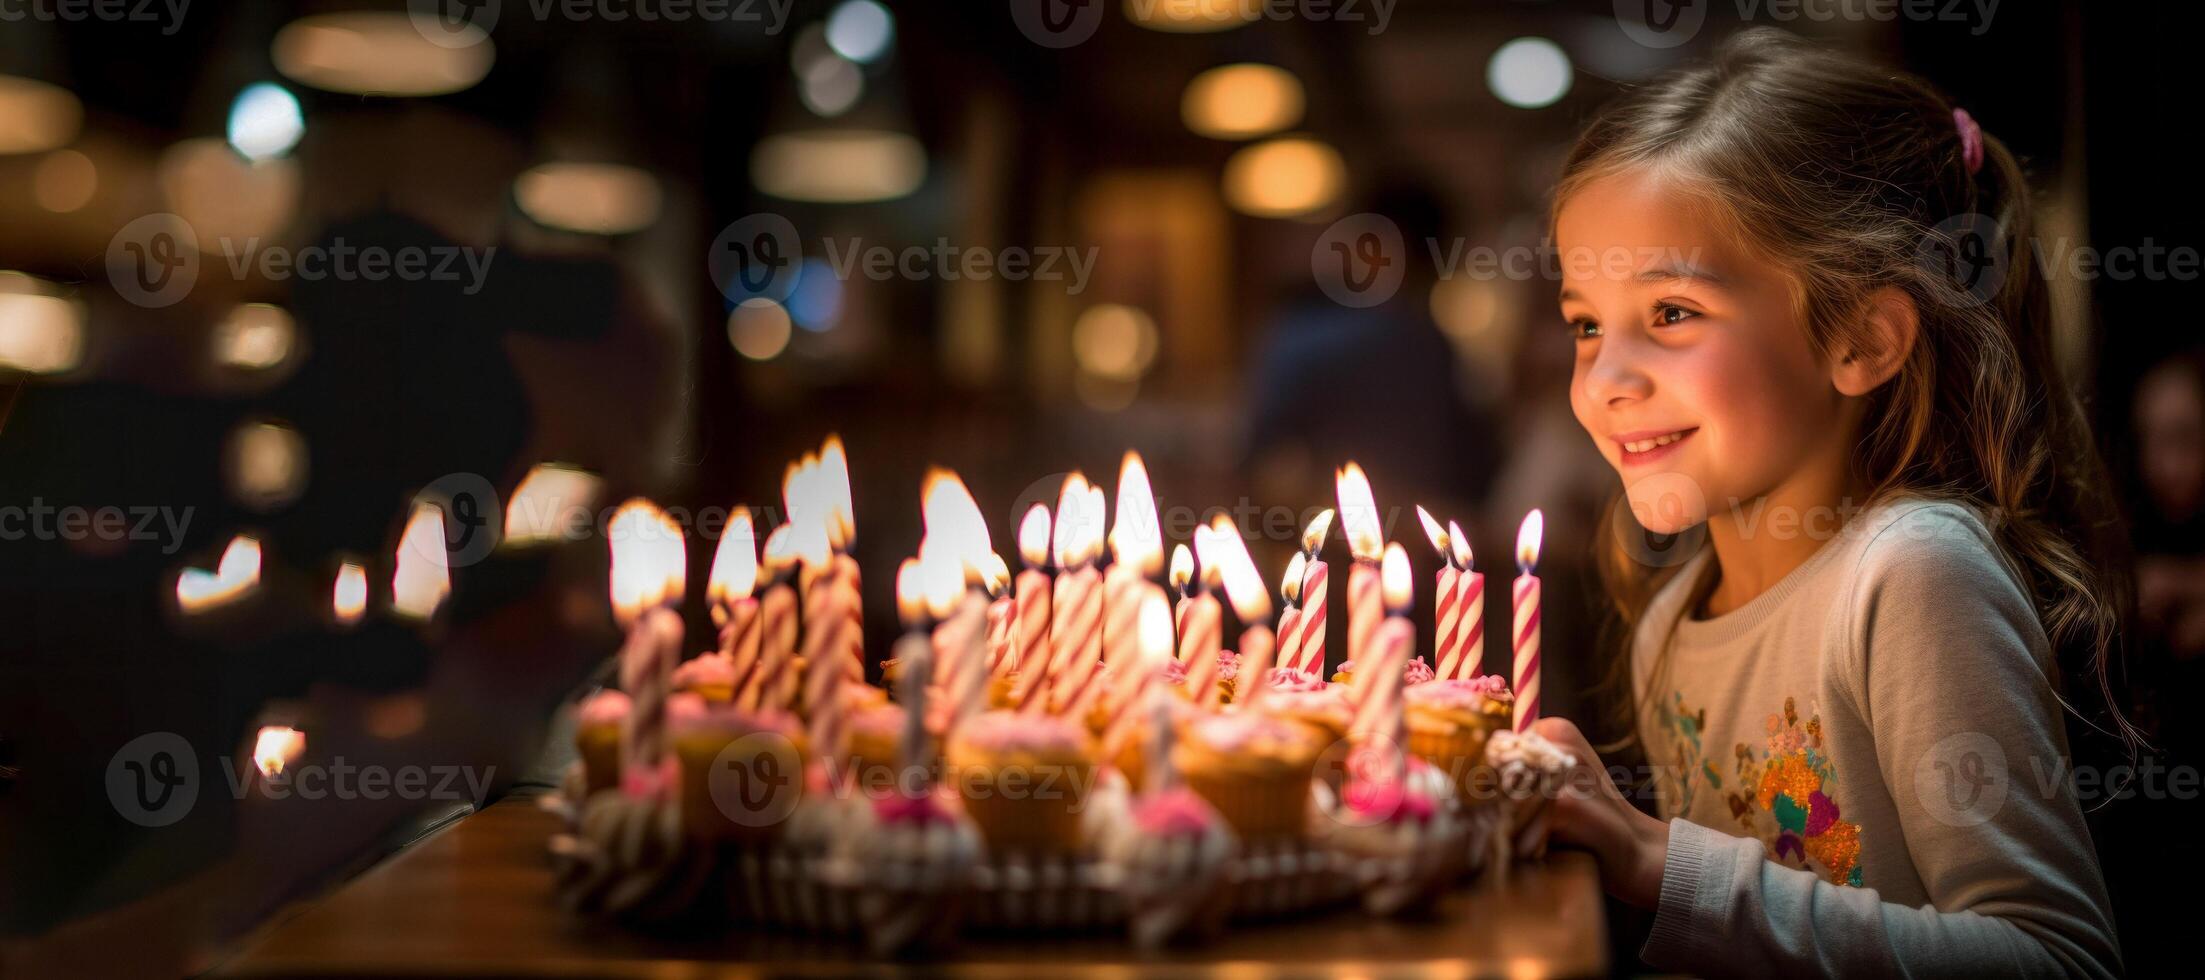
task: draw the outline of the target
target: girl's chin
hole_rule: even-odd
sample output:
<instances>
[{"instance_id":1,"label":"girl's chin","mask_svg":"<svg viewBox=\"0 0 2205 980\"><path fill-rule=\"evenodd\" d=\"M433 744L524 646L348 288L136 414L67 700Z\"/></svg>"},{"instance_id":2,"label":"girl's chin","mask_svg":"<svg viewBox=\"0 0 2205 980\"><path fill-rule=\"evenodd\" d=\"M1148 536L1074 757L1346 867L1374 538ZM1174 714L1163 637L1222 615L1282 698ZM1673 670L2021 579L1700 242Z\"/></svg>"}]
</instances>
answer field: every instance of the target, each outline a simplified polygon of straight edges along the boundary
<instances>
[{"instance_id":1,"label":"girl's chin","mask_svg":"<svg viewBox=\"0 0 2205 980\"><path fill-rule=\"evenodd\" d=\"M1704 523L1708 518L1707 495L1700 481L1684 473L1672 470L1635 476L1626 475L1626 497L1633 516L1645 530L1658 534L1677 534Z\"/></svg>"}]
</instances>

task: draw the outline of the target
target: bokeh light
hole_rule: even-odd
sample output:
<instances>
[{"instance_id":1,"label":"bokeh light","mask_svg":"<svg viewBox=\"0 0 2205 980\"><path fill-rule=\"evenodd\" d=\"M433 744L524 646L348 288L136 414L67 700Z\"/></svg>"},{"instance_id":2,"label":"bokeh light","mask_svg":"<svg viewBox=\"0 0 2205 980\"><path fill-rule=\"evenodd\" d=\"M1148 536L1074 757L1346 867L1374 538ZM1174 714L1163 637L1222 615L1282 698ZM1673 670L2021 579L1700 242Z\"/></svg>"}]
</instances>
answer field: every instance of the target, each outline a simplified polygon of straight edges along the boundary
<instances>
[{"instance_id":1,"label":"bokeh light","mask_svg":"<svg viewBox=\"0 0 2205 980\"><path fill-rule=\"evenodd\" d=\"M98 169L90 157L76 149L60 149L47 154L34 169L32 176L33 197L40 207L55 213L69 213L79 210L92 201L99 188Z\"/></svg>"},{"instance_id":2,"label":"bokeh light","mask_svg":"<svg viewBox=\"0 0 2205 980\"><path fill-rule=\"evenodd\" d=\"M1125 0L1123 8L1127 17L1135 23L1155 30L1176 33L1206 33L1226 30L1242 26L1255 20L1262 13L1263 5L1253 0Z\"/></svg>"},{"instance_id":3,"label":"bokeh light","mask_svg":"<svg viewBox=\"0 0 2205 980\"><path fill-rule=\"evenodd\" d=\"M873 0L846 0L833 11L826 24L825 39L834 50L845 58L862 63L872 63L887 53L894 34L893 18L887 9Z\"/></svg>"},{"instance_id":4,"label":"bokeh light","mask_svg":"<svg viewBox=\"0 0 2205 980\"><path fill-rule=\"evenodd\" d=\"M1293 217L1311 213L1332 203L1341 195L1346 179L1346 166L1336 150L1324 143L1306 137L1285 137L1250 145L1235 153L1227 162L1224 174L1224 195L1233 208L1256 217Z\"/></svg>"},{"instance_id":5,"label":"bokeh light","mask_svg":"<svg viewBox=\"0 0 2205 980\"><path fill-rule=\"evenodd\" d=\"M535 166L516 178L514 186L515 203L529 218L547 227L590 234L609 235L630 233L648 227L660 217L663 198L657 181L651 174L634 167L609 163L557 162Z\"/></svg>"},{"instance_id":6,"label":"bokeh light","mask_svg":"<svg viewBox=\"0 0 2205 980\"><path fill-rule=\"evenodd\" d=\"M802 72L799 94L805 106L820 117L829 118L841 115L857 103L864 90L864 76L853 62L834 54L813 60Z\"/></svg>"},{"instance_id":7,"label":"bokeh light","mask_svg":"<svg viewBox=\"0 0 2205 980\"><path fill-rule=\"evenodd\" d=\"M923 183L927 168L925 150L909 135L881 130L840 129L787 133L765 138L755 147L751 160L752 181L764 192L783 199L824 203L856 203L889 200L909 195Z\"/></svg>"},{"instance_id":8,"label":"bokeh light","mask_svg":"<svg viewBox=\"0 0 2205 980\"><path fill-rule=\"evenodd\" d=\"M1496 51L1488 64L1487 79L1491 91L1503 102L1519 108L1539 108L1551 105L1565 96L1572 86L1573 70L1567 54L1554 42L1542 37L1523 37L1507 42Z\"/></svg>"},{"instance_id":9,"label":"bokeh light","mask_svg":"<svg viewBox=\"0 0 2205 980\"><path fill-rule=\"evenodd\" d=\"M1182 98L1182 116L1188 128L1197 134L1222 139L1245 139L1285 130L1300 122L1304 109L1304 89L1292 73L1272 65L1249 63L1222 66L1205 71L1190 82Z\"/></svg>"},{"instance_id":10,"label":"bokeh light","mask_svg":"<svg viewBox=\"0 0 2205 980\"><path fill-rule=\"evenodd\" d=\"M231 496L242 506L262 512L275 510L294 502L305 491L308 475L307 448L303 436L288 426L273 422L249 422L233 431L229 443L227 475Z\"/></svg>"},{"instance_id":11,"label":"bokeh light","mask_svg":"<svg viewBox=\"0 0 2205 980\"><path fill-rule=\"evenodd\" d=\"M488 33L469 23L453 33L457 41L433 42L420 32L405 12L358 11L310 15L289 23L276 34L270 50L276 69L287 78L317 89L350 94L418 97L448 94L471 88L489 73L496 56Z\"/></svg>"},{"instance_id":12,"label":"bokeh light","mask_svg":"<svg viewBox=\"0 0 2205 980\"><path fill-rule=\"evenodd\" d=\"M281 366L290 358L295 346L295 323L290 314L281 308L267 304L254 303L237 306L216 327L213 344L216 362L226 367L250 371L265 371Z\"/></svg>"},{"instance_id":13,"label":"bokeh light","mask_svg":"<svg viewBox=\"0 0 2205 980\"><path fill-rule=\"evenodd\" d=\"M282 155L295 147L304 134L303 113L296 97L280 85L262 82L245 87L233 102L226 129L229 142L239 153L250 159L259 160Z\"/></svg>"},{"instance_id":14,"label":"bokeh light","mask_svg":"<svg viewBox=\"0 0 2205 980\"><path fill-rule=\"evenodd\" d=\"M1158 346L1158 331L1153 318L1143 310L1120 304L1100 304L1084 311L1074 323L1072 341L1076 361L1083 372L1107 381L1126 382L1138 380L1154 362Z\"/></svg>"},{"instance_id":15,"label":"bokeh light","mask_svg":"<svg viewBox=\"0 0 2205 980\"><path fill-rule=\"evenodd\" d=\"M731 344L739 354L753 361L769 361L783 353L789 342L792 332L789 314L780 304L767 297L752 297L736 305L728 318L727 332Z\"/></svg>"},{"instance_id":16,"label":"bokeh light","mask_svg":"<svg viewBox=\"0 0 2205 980\"><path fill-rule=\"evenodd\" d=\"M0 272L0 370L10 369L33 374L60 374L74 369L81 362L85 345L85 312L79 301L60 295L57 287L20 272Z\"/></svg>"},{"instance_id":17,"label":"bokeh light","mask_svg":"<svg viewBox=\"0 0 2205 980\"><path fill-rule=\"evenodd\" d=\"M42 152L64 146L76 138L82 123L82 106L74 94L58 86L37 80L0 74L0 155Z\"/></svg>"}]
</instances>

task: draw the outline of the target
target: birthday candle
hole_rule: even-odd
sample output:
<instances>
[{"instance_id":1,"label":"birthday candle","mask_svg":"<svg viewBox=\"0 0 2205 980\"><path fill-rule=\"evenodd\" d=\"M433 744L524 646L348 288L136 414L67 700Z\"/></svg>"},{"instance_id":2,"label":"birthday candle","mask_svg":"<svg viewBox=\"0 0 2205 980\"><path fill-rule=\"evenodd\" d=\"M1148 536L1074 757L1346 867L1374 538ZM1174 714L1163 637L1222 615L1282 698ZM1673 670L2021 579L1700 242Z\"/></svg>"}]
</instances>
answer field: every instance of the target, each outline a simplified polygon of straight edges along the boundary
<instances>
[{"instance_id":1,"label":"birthday candle","mask_svg":"<svg viewBox=\"0 0 2205 980\"><path fill-rule=\"evenodd\" d=\"M1059 566L1063 569L1056 579L1052 604L1050 690L1048 697L1058 711L1075 712L1090 703L1090 688L1100 666L1102 601L1101 577L1093 565L1100 552L1103 512L1083 475L1075 472L1066 479L1059 502L1053 537Z\"/></svg>"},{"instance_id":2,"label":"birthday candle","mask_svg":"<svg viewBox=\"0 0 2205 980\"><path fill-rule=\"evenodd\" d=\"M1297 605L1299 588L1306 569L1306 557L1298 550L1292 556L1280 582L1281 610L1275 634L1275 663L1282 668L1292 668L1294 664L1294 647L1301 620L1301 611Z\"/></svg>"},{"instance_id":3,"label":"birthday candle","mask_svg":"<svg viewBox=\"0 0 2205 980\"><path fill-rule=\"evenodd\" d=\"M900 564L895 583L898 618L905 630L894 646L894 657L901 671L896 696L905 709L906 724L899 753L900 772L909 772L930 757L926 750L927 728L924 722L927 706L927 690L932 678L934 661L941 644L941 626L929 627L930 603L920 558L907 558Z\"/></svg>"},{"instance_id":4,"label":"birthday candle","mask_svg":"<svg viewBox=\"0 0 2205 980\"><path fill-rule=\"evenodd\" d=\"M631 710L622 732L622 754L625 788L634 793L648 795L662 790L657 781L665 751L665 720L674 664L680 657L683 631L680 617L667 607L681 601L686 565L680 529L653 504L639 498L624 503L608 525L607 534L611 552L610 593L616 618L629 630L617 661L621 686L631 699Z\"/></svg>"},{"instance_id":5,"label":"birthday candle","mask_svg":"<svg viewBox=\"0 0 2205 980\"><path fill-rule=\"evenodd\" d=\"M1337 474L1336 487L1341 516L1354 560L1350 571L1348 595L1348 659L1356 664L1357 674L1363 669L1365 655L1371 652L1375 635L1385 616L1380 576L1380 564L1384 545L1380 519L1367 478L1357 464L1350 462Z\"/></svg>"},{"instance_id":6,"label":"birthday candle","mask_svg":"<svg viewBox=\"0 0 2205 980\"><path fill-rule=\"evenodd\" d=\"M1114 695L1110 701L1111 713L1104 734L1105 758L1115 759L1144 723L1153 720L1151 713L1160 702L1156 696L1162 691L1164 666L1172 654L1174 634L1169 603L1159 591L1143 596L1138 617L1139 643L1130 662L1113 665ZM1152 758L1147 773L1152 774L1158 771ZM1167 715L1156 723L1169 728Z\"/></svg>"},{"instance_id":7,"label":"birthday candle","mask_svg":"<svg viewBox=\"0 0 2205 980\"><path fill-rule=\"evenodd\" d=\"M1535 508L1524 519L1518 535L1518 574L1513 587L1514 637L1514 729L1520 732L1527 730L1540 715L1540 644L1541 580L1534 574L1543 532L1543 514Z\"/></svg>"},{"instance_id":8,"label":"birthday candle","mask_svg":"<svg viewBox=\"0 0 2205 980\"><path fill-rule=\"evenodd\" d=\"M1113 664L1133 657L1138 650L1138 617L1145 595L1162 592L1152 579L1159 572L1163 556L1160 530L1149 480L1139 454L1129 451L1125 456L1118 485L1117 510L1108 539L1114 559L1104 577L1103 661Z\"/></svg>"},{"instance_id":9,"label":"birthday candle","mask_svg":"<svg viewBox=\"0 0 2205 980\"><path fill-rule=\"evenodd\" d=\"M1458 629L1462 659L1459 672L1441 677L1467 679L1477 676L1483 668L1485 642L1483 629L1485 576L1474 568L1472 548L1468 537L1459 525L1451 522L1448 527L1450 544L1455 556L1455 564L1462 570L1458 580L1460 618Z\"/></svg>"},{"instance_id":10,"label":"birthday candle","mask_svg":"<svg viewBox=\"0 0 2205 980\"><path fill-rule=\"evenodd\" d=\"M1414 627L1407 615L1412 601L1412 575L1405 553L1398 544L1387 545L1382 564L1383 594L1390 613L1374 639L1369 661L1358 664L1354 672L1358 695L1350 729L1350 738L1367 743L1389 739L1392 753L1398 754L1405 736L1402 694L1404 669L1415 648Z\"/></svg>"},{"instance_id":11,"label":"birthday candle","mask_svg":"<svg viewBox=\"0 0 2205 980\"><path fill-rule=\"evenodd\" d=\"M1460 622L1462 614L1460 588L1460 571L1454 563L1454 553L1448 533L1423 507L1417 506L1416 513L1433 547L1440 557L1441 565L1435 577L1434 605L1435 609L1434 661L1438 666L1436 677L1453 678L1460 670L1463 653L1461 645Z\"/></svg>"},{"instance_id":12,"label":"birthday candle","mask_svg":"<svg viewBox=\"0 0 2205 980\"><path fill-rule=\"evenodd\" d=\"M1323 676L1325 657L1329 575L1327 563L1319 557L1324 540L1328 535L1336 511L1328 508L1313 519L1303 535L1302 544L1307 566L1298 584L1296 597L1301 614L1293 644L1293 660L1288 664L1299 670Z\"/></svg>"},{"instance_id":13,"label":"birthday candle","mask_svg":"<svg viewBox=\"0 0 2205 980\"><path fill-rule=\"evenodd\" d=\"M1051 515L1045 504L1035 503L1020 522L1019 547L1024 567L1015 580L1015 651L1010 669L1017 675L1013 701L1023 709L1033 703L1035 691L1045 691L1050 655L1053 581L1048 569L1048 553L1051 534Z\"/></svg>"},{"instance_id":14,"label":"birthday candle","mask_svg":"<svg viewBox=\"0 0 2205 980\"><path fill-rule=\"evenodd\" d=\"M1228 516L1220 515L1212 523L1212 533L1206 538L1198 538L1198 545L1207 547L1202 559L1204 566L1216 565L1225 592L1243 629L1239 643L1240 660L1235 701L1236 710L1246 710L1258 700L1264 690L1275 650L1275 637L1267 621L1270 613L1269 595L1237 527Z\"/></svg>"},{"instance_id":15,"label":"birthday candle","mask_svg":"<svg viewBox=\"0 0 2205 980\"><path fill-rule=\"evenodd\" d=\"M1009 595L1010 573L1000 556L990 551L985 557L987 564L983 576L989 600L986 608L984 649L986 660L985 669L992 675L1008 669L1005 663L1014 645L1015 600Z\"/></svg>"},{"instance_id":16,"label":"birthday candle","mask_svg":"<svg viewBox=\"0 0 2205 980\"><path fill-rule=\"evenodd\" d=\"M760 657L760 626L759 603L752 595L759 574L752 517L747 507L735 507L718 546L708 581L707 593L713 619L718 628L719 653L728 659L735 680L734 690L741 691L757 668Z\"/></svg>"},{"instance_id":17,"label":"birthday candle","mask_svg":"<svg viewBox=\"0 0 2205 980\"><path fill-rule=\"evenodd\" d=\"M1186 692L1197 707L1207 709L1217 706L1219 692L1217 686L1222 635L1222 609L1214 593L1221 584L1221 570L1215 562L1203 561L1197 577L1191 580L1180 611L1179 659L1185 664ZM1220 546L1206 541L1216 533L1211 527L1199 527L1194 531L1197 550L1213 550Z\"/></svg>"},{"instance_id":18,"label":"birthday candle","mask_svg":"<svg viewBox=\"0 0 2205 980\"><path fill-rule=\"evenodd\" d=\"M759 603L760 660L746 687L738 691L736 702L743 710L755 710L761 707L787 708L793 695L795 674L793 667L798 630L796 593L790 583L795 560L791 527L784 523L768 534L763 547L763 567L760 573L768 582Z\"/></svg>"}]
</instances>

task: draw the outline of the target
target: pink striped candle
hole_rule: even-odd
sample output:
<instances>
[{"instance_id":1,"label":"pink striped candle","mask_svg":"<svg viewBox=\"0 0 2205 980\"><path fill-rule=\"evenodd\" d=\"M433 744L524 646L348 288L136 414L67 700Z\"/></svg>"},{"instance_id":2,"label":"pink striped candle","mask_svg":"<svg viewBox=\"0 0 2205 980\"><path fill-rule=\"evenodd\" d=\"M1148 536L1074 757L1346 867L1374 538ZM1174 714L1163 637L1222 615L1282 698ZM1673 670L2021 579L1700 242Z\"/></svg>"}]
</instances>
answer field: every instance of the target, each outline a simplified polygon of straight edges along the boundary
<instances>
[{"instance_id":1,"label":"pink striped candle","mask_svg":"<svg viewBox=\"0 0 2205 980\"><path fill-rule=\"evenodd\" d=\"M1018 676L1014 691L1015 703L1023 710L1032 708L1041 700L1035 696L1037 691L1047 691L1048 666L1051 656L1051 629L1053 614L1053 580L1047 569L1051 525L1050 512L1045 505L1036 502L1022 521L1019 533L1019 549L1025 566L1015 579L1014 646L1009 671Z\"/></svg>"},{"instance_id":2,"label":"pink striped candle","mask_svg":"<svg viewBox=\"0 0 2205 980\"><path fill-rule=\"evenodd\" d=\"M1458 627L1462 657L1458 672L1453 674L1441 673L1442 679L1468 679L1476 677L1483 669L1485 642L1483 626L1485 599L1485 575L1475 570L1471 546L1468 538L1459 525L1450 522L1448 530L1456 566L1462 570L1458 580L1460 619Z\"/></svg>"},{"instance_id":3,"label":"pink striped candle","mask_svg":"<svg viewBox=\"0 0 2205 980\"><path fill-rule=\"evenodd\" d=\"M1460 623L1462 616L1460 588L1460 570L1454 563L1454 556L1448 533L1424 508L1418 506L1415 511L1433 547L1440 557L1441 565L1435 576L1434 606L1435 610L1434 661L1438 666L1437 677L1453 677L1460 670L1463 652L1461 646Z\"/></svg>"},{"instance_id":4,"label":"pink striped candle","mask_svg":"<svg viewBox=\"0 0 2205 980\"><path fill-rule=\"evenodd\" d=\"M1540 646L1541 582L1534 572L1543 533L1543 514L1536 508L1523 519L1518 538L1519 575L1515 580L1513 589L1514 681L1514 729L1520 732L1527 730L1540 714Z\"/></svg>"},{"instance_id":5,"label":"pink striped candle","mask_svg":"<svg viewBox=\"0 0 2205 980\"><path fill-rule=\"evenodd\" d=\"M1359 673L1367 655L1371 653L1376 632L1386 616L1381 586L1380 563L1385 546L1380 517L1367 479L1358 465L1351 462L1341 469L1336 479L1336 489L1341 517L1353 560L1348 585L1348 631L1347 658L1356 664Z\"/></svg>"},{"instance_id":6,"label":"pink striped candle","mask_svg":"<svg viewBox=\"0 0 2205 980\"><path fill-rule=\"evenodd\" d=\"M1324 672L1327 634L1327 612L1329 600L1329 571L1327 562L1313 559L1309 562L1300 590L1301 616L1297 632L1295 669L1322 676Z\"/></svg>"},{"instance_id":7,"label":"pink striped candle","mask_svg":"<svg viewBox=\"0 0 2205 980\"><path fill-rule=\"evenodd\" d=\"M1390 752L1397 754L1403 751L1403 690L1405 667L1415 651L1415 629L1407 614L1413 599L1412 575L1404 552L1397 543L1386 547L1381 574L1389 612L1366 658L1355 665L1354 678L1357 695L1349 732L1351 739L1368 744L1381 740L1390 740Z\"/></svg>"},{"instance_id":8,"label":"pink striped candle","mask_svg":"<svg viewBox=\"0 0 2205 980\"><path fill-rule=\"evenodd\" d=\"M1103 741L1106 759L1116 759L1129 741L1152 719L1148 712L1156 700L1154 695L1163 687L1165 663L1172 657L1173 627L1169 602L1160 592L1151 592L1142 598L1138 619L1139 643L1133 660L1112 666L1113 693Z\"/></svg>"}]
</instances>

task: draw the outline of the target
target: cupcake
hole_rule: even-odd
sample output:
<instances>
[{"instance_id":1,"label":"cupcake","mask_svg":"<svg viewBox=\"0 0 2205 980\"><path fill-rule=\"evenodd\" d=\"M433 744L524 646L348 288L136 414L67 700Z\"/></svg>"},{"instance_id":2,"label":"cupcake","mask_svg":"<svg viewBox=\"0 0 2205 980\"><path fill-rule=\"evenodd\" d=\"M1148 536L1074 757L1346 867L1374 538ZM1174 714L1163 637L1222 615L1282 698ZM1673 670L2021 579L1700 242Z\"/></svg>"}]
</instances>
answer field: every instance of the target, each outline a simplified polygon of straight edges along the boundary
<instances>
[{"instance_id":1,"label":"cupcake","mask_svg":"<svg viewBox=\"0 0 2205 980\"><path fill-rule=\"evenodd\" d=\"M914 797L894 792L873 801L873 823L866 833L847 836L838 846L839 875L858 888L858 914L864 920L866 940L876 955L888 955L940 944L953 936L974 865L981 858L982 844L971 822L948 801L931 790Z\"/></svg>"},{"instance_id":2,"label":"cupcake","mask_svg":"<svg viewBox=\"0 0 2205 980\"><path fill-rule=\"evenodd\" d=\"M881 795L896 785L907 713L901 705L885 704L855 712L849 719L847 749L849 770L860 788L873 795Z\"/></svg>"},{"instance_id":3,"label":"cupcake","mask_svg":"<svg viewBox=\"0 0 2205 980\"><path fill-rule=\"evenodd\" d=\"M672 684L676 690L696 693L712 703L723 703L732 700L736 678L732 658L715 653L706 653L678 665L672 676Z\"/></svg>"},{"instance_id":4,"label":"cupcake","mask_svg":"<svg viewBox=\"0 0 2205 980\"><path fill-rule=\"evenodd\" d=\"M1307 827L1306 816L1315 765L1326 743L1321 735L1309 726L1256 713L1236 713L1203 717L1186 726L1183 736L1173 748L1172 761L1190 787L1215 807L1243 840L1300 836Z\"/></svg>"},{"instance_id":5,"label":"cupcake","mask_svg":"<svg viewBox=\"0 0 2205 980\"><path fill-rule=\"evenodd\" d=\"M1500 791L1506 799L1507 819L1503 822L1496 846L1496 858L1535 859L1545 854L1552 803L1568 770L1576 764L1576 757L1535 732L1503 731L1495 733L1486 744L1486 761L1497 774Z\"/></svg>"},{"instance_id":6,"label":"cupcake","mask_svg":"<svg viewBox=\"0 0 2205 980\"><path fill-rule=\"evenodd\" d=\"M946 760L967 811L980 830L992 853L1074 854L1085 847L1081 815L1096 772L1089 736L1082 725L1051 716L997 710L979 714L961 725L949 743Z\"/></svg>"},{"instance_id":7,"label":"cupcake","mask_svg":"<svg viewBox=\"0 0 2205 980\"><path fill-rule=\"evenodd\" d=\"M734 840L755 844L778 835L790 801L781 790L792 788L803 767L803 733L794 716L778 711L745 712L722 704L669 711L669 741L679 768L679 799L682 827L690 836L710 840Z\"/></svg>"},{"instance_id":8,"label":"cupcake","mask_svg":"<svg viewBox=\"0 0 2205 980\"><path fill-rule=\"evenodd\" d=\"M1350 784L1342 796L1342 808L1327 838L1333 847L1351 859L1350 873L1361 887L1366 908L1377 915L1395 915L1429 906L1462 872L1468 853L1468 827L1450 798L1452 789L1445 777L1430 766L1413 760L1404 778Z\"/></svg>"},{"instance_id":9,"label":"cupcake","mask_svg":"<svg viewBox=\"0 0 2205 980\"><path fill-rule=\"evenodd\" d=\"M1225 872L1238 844L1225 822L1202 797L1183 786L1144 796L1133 804L1131 819L1120 823L1106 842L1103 854L1118 875L1135 944L1150 949L1177 939L1199 939L1217 933L1230 906L1231 888Z\"/></svg>"},{"instance_id":10,"label":"cupcake","mask_svg":"<svg viewBox=\"0 0 2205 980\"><path fill-rule=\"evenodd\" d=\"M1404 667L1404 673L1403 680L1404 686L1412 686L1429 682L1435 679L1435 673L1431 665L1423 657L1419 656L1411 659Z\"/></svg>"},{"instance_id":11,"label":"cupcake","mask_svg":"<svg viewBox=\"0 0 2205 980\"><path fill-rule=\"evenodd\" d=\"M1509 728L1511 703L1505 684L1498 676L1488 675L1481 678L1431 681L1406 688L1403 695L1406 717L1408 751L1443 771L1455 785L1458 798L1466 807L1489 796L1490 780L1482 776L1488 738Z\"/></svg>"},{"instance_id":12,"label":"cupcake","mask_svg":"<svg viewBox=\"0 0 2205 980\"><path fill-rule=\"evenodd\" d=\"M578 754L583 765L586 793L590 795L619 785L621 729L631 709L630 697L622 692L605 688L587 699L578 708L575 737Z\"/></svg>"}]
</instances>

